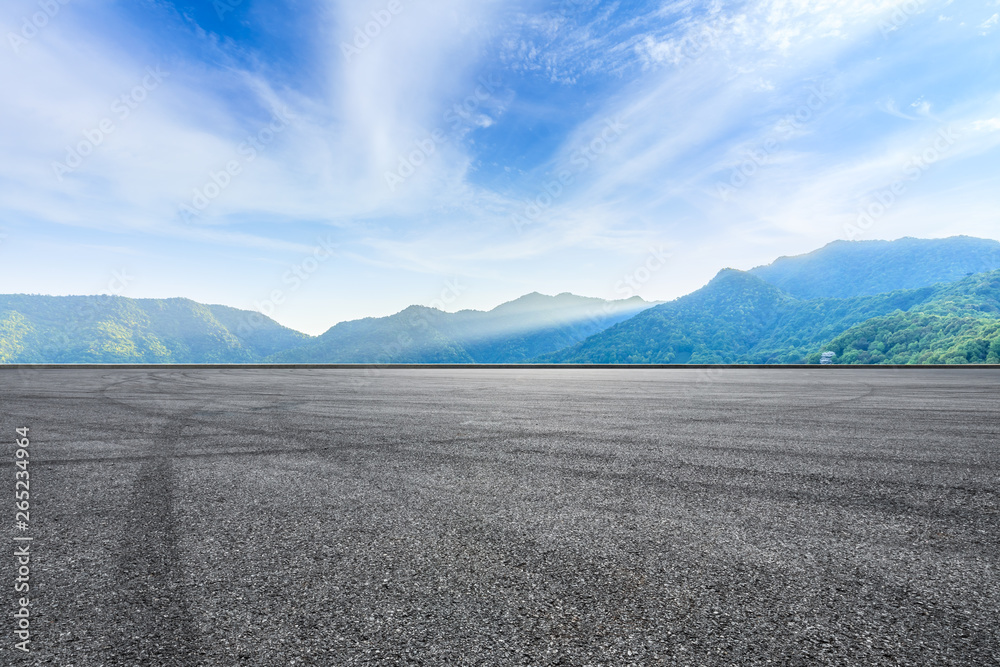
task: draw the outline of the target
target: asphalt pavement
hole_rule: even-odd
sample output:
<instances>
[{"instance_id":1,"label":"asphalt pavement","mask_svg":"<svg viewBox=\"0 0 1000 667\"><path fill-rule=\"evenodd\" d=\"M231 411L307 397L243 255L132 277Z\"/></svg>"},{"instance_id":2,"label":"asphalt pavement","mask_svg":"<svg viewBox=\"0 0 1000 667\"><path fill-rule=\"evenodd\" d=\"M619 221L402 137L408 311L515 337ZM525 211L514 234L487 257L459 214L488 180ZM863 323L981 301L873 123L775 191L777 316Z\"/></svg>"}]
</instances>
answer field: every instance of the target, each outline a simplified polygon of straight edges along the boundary
<instances>
[{"instance_id":1,"label":"asphalt pavement","mask_svg":"<svg viewBox=\"0 0 1000 667\"><path fill-rule=\"evenodd\" d=\"M30 654L15 648L18 563L13 555L0 561L0 586L10 613L0 630L0 663L14 665L614 665L1000 665L1000 371L993 369L61 369L0 369L0 435L5 439L0 517L9 523L7 554L30 535ZM15 431L30 428L30 521L28 530L15 530Z\"/></svg>"}]
</instances>

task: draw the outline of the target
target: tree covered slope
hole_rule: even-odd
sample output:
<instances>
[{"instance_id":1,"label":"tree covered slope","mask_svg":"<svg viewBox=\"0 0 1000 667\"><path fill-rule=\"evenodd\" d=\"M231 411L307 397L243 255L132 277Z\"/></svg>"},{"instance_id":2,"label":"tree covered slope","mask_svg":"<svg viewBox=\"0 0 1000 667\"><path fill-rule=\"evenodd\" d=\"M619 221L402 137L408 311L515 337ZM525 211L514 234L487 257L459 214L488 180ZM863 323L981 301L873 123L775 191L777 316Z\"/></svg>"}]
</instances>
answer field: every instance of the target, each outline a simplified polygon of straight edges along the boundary
<instances>
[{"instance_id":1,"label":"tree covered slope","mask_svg":"<svg viewBox=\"0 0 1000 667\"><path fill-rule=\"evenodd\" d=\"M305 334L286 328L260 314L222 306L206 305L186 299L136 299L114 296L76 296L0 295L0 363L243 363L258 362L278 350L299 344L309 338Z\"/></svg>"},{"instance_id":2,"label":"tree covered slope","mask_svg":"<svg viewBox=\"0 0 1000 667\"><path fill-rule=\"evenodd\" d=\"M1000 269L1000 241L960 236L942 239L925 239L905 238L893 241L837 241L806 255L780 258L770 265L754 268L750 272L792 296L802 299L830 297L839 298L883 293L903 289L912 289L958 280L966 276Z\"/></svg>"},{"instance_id":3,"label":"tree covered slope","mask_svg":"<svg viewBox=\"0 0 1000 667\"><path fill-rule=\"evenodd\" d=\"M750 273L725 269L703 289L649 310L558 353L540 356L536 361L574 363L818 363L821 351L834 350L838 363L947 363L941 359L958 359L960 351L970 363L987 362L992 343L991 335L1000 313L1000 271L971 276L955 282L928 287L840 299L796 299ZM881 348L891 340L906 345L888 355Z\"/></svg>"},{"instance_id":4,"label":"tree covered slope","mask_svg":"<svg viewBox=\"0 0 1000 667\"><path fill-rule=\"evenodd\" d=\"M998 363L997 323L1000 319L1000 241L955 236L949 239L845 242L838 241L807 255L780 258L772 264L747 271L724 269L705 287L668 303L656 305L637 298L613 302L564 293L554 296L531 293L487 311L466 310L452 313L414 305L392 316L341 322L316 338L293 331L258 313L183 299L133 299L113 296L59 297L31 295L0 295L0 363L516 363L818 363L822 352L832 351L834 363Z\"/></svg>"}]
</instances>

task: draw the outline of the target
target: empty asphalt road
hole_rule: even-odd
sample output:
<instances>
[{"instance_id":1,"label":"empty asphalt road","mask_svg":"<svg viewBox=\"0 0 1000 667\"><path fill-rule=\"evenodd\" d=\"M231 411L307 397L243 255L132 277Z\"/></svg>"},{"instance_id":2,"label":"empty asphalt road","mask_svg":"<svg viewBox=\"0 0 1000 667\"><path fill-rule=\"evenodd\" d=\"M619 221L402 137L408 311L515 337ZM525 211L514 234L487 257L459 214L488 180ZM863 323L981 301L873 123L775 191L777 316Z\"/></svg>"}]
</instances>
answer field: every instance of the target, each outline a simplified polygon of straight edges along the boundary
<instances>
[{"instance_id":1,"label":"empty asphalt road","mask_svg":"<svg viewBox=\"0 0 1000 667\"><path fill-rule=\"evenodd\" d=\"M0 565L6 607L0 664L105 665L1000 665L1000 498L1000 370L835 369L796 370L576 369L0 369L0 433L5 440L0 510L15 525L15 427L30 427L31 653L14 650L17 562L9 554ZM4 552L12 554L18 532L10 528Z\"/></svg>"}]
</instances>

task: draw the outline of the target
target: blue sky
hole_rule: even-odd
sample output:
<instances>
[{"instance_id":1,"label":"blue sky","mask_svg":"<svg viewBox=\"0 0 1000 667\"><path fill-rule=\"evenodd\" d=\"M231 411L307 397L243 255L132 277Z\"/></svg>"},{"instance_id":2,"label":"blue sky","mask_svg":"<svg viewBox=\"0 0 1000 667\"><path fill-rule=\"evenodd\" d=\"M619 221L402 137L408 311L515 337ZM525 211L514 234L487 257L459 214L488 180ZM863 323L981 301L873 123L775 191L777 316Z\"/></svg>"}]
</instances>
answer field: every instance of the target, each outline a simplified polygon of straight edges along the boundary
<instances>
[{"instance_id":1,"label":"blue sky","mask_svg":"<svg viewBox=\"0 0 1000 667\"><path fill-rule=\"evenodd\" d=\"M530 291L666 300L700 288L722 267L748 268L840 240L1000 234L1000 1L761 0L735 3L441 0L185 0L6 0L0 10L0 146L0 279L3 292L181 297L264 311L285 325L315 334L342 320L390 314L412 304L487 309Z\"/></svg>"}]
</instances>

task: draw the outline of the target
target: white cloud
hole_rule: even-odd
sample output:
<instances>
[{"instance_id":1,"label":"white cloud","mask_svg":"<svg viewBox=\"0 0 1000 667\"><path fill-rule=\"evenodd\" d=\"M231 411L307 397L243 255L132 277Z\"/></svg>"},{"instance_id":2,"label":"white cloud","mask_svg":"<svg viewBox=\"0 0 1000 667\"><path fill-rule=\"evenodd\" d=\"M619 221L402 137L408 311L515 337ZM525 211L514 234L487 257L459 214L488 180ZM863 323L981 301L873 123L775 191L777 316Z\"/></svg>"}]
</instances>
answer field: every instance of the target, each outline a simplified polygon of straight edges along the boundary
<instances>
[{"instance_id":1,"label":"white cloud","mask_svg":"<svg viewBox=\"0 0 1000 667\"><path fill-rule=\"evenodd\" d=\"M922 97L909 104L911 108L915 109L918 114L925 117L931 117L931 103Z\"/></svg>"},{"instance_id":2,"label":"white cloud","mask_svg":"<svg viewBox=\"0 0 1000 667\"><path fill-rule=\"evenodd\" d=\"M183 228L177 210L192 201L230 161L238 161L240 172L193 222L194 226L213 226L235 220L321 220L347 226L372 216L406 216L431 207L430 202L451 200L459 210L475 198L463 181L469 161L445 113L450 103L460 103L476 92L476 79L468 74L477 62L465 55L475 50L497 3L450 0L432 4L403 2L404 9L367 47L348 61L339 46L385 2L339 2L333 15L318 15L328 25L330 50L317 56L329 82L327 99L309 99L288 89L279 89L261 74L232 65L213 71L199 63L180 60L163 64L170 76L122 121L111 109L110 102L141 82L146 66L160 65L123 53L94 35L89 42L80 16L66 11L19 55L7 50L0 54L0 76L9 90L17 90L0 109L0 124L17 130L4 133L0 143L5 156L0 175L10 186L0 194L0 208L25 218L101 228L128 228L172 234ZM447 139L393 197L383 177L435 129L447 130ZM60 180L51 167L107 117L116 127L78 166ZM288 109L295 119L250 159L239 151L244 140L266 129L272 109ZM472 115L462 131L490 127L504 110L501 87ZM235 93L247 101L236 118L231 99Z\"/></svg>"},{"instance_id":3,"label":"white cloud","mask_svg":"<svg viewBox=\"0 0 1000 667\"><path fill-rule=\"evenodd\" d=\"M915 120L916 118L901 111L897 102L890 98L877 103L878 108L888 114L901 118L909 120Z\"/></svg>"},{"instance_id":4,"label":"white cloud","mask_svg":"<svg viewBox=\"0 0 1000 667\"><path fill-rule=\"evenodd\" d=\"M867 194L891 183L940 117L964 130L961 139L914 190L881 221L878 234L932 232L948 204L968 212L970 228L985 224L988 206L964 206L958 197L992 202L973 178L961 193L944 182L966 161L985 160L1000 140L997 101L940 94L918 75L899 76L930 31L953 30L930 12L921 28L912 14L887 41L878 26L907 0L764 0L738 4L673 2L625 19L619 3L604 3L597 18L585 23L579 14L533 13L496 1L401 2L404 9L348 58L342 50L386 3L382 0L324 3L314 21L323 38L308 59L315 72L309 94L294 89L262 67L235 63L220 46L208 56L161 63L171 75L61 183L50 165L111 113L111 101L140 83L150 55L115 47L111 38L89 33L83 16L67 10L20 54L0 54L0 77L9 93L0 107L0 150L0 211L8 220L47 221L84 229L127 230L197 243L303 252L302 242L290 231L303 224L334 227L350 244L343 257L380 270L446 275L458 272L491 280L543 281L556 272L592 285L601 271L570 266L581 256L597 252L610 263L654 244L677 244L676 285L724 265L809 249L838 236ZM490 132L508 132L509 111L529 104L513 96L528 77L578 101L570 111L546 109L565 137L539 165L523 167L522 179L490 184L479 161L504 159L479 152ZM520 235L509 221L560 167L571 166L573 180ZM178 209L234 158L242 170L192 225L178 219ZM239 153L239 144L265 127L274 108L288 109L295 118L250 160ZM776 144L731 202L720 201L715 188L753 154ZM384 179L439 129L446 135L393 192ZM486 98L475 98L481 69L506 71ZM611 140L601 139L610 118L628 126ZM809 101L823 81L833 86L818 105ZM514 180L520 165L495 164L496 171ZM579 158L588 145L601 147L581 163ZM591 85L610 93L575 93ZM453 108L474 101L463 118ZM804 121L785 122L803 110Z\"/></svg>"},{"instance_id":5,"label":"white cloud","mask_svg":"<svg viewBox=\"0 0 1000 667\"><path fill-rule=\"evenodd\" d=\"M985 36L989 34L997 25L1000 20L1000 14L996 13L989 18L978 26L982 29L981 35Z\"/></svg>"},{"instance_id":6,"label":"white cloud","mask_svg":"<svg viewBox=\"0 0 1000 667\"><path fill-rule=\"evenodd\" d=\"M977 120L970 123L970 129L977 132L981 131L992 132L1000 130L1000 117L981 120Z\"/></svg>"}]
</instances>

